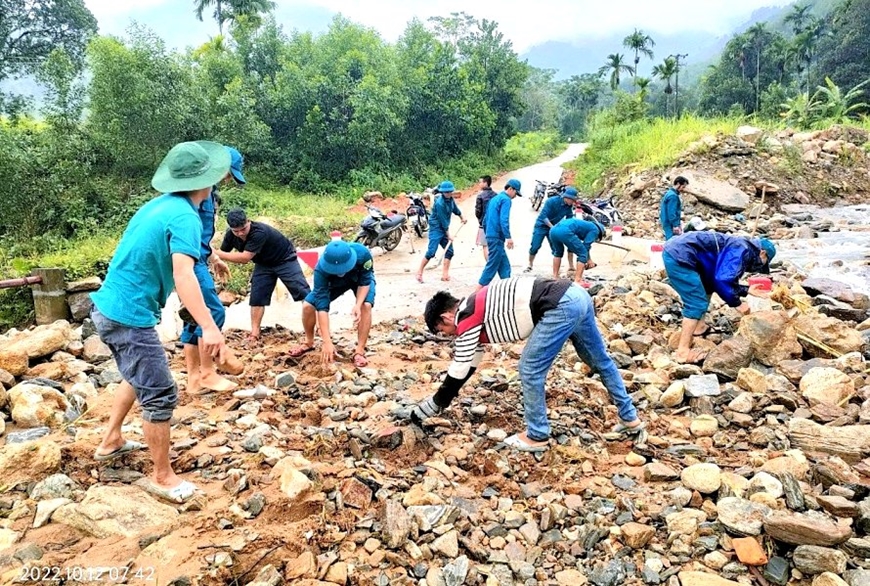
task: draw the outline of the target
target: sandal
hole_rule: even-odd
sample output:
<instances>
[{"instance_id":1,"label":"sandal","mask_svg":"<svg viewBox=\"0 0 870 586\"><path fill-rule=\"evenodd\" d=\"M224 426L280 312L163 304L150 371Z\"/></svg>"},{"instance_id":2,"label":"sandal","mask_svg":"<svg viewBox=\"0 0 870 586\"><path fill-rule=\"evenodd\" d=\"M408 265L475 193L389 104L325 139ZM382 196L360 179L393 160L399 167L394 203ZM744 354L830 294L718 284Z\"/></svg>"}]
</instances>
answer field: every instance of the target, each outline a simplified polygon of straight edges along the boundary
<instances>
[{"instance_id":1,"label":"sandal","mask_svg":"<svg viewBox=\"0 0 870 586\"><path fill-rule=\"evenodd\" d=\"M368 361L364 354L356 353L353 357L353 363L355 367L359 368L363 368L368 365Z\"/></svg>"},{"instance_id":2,"label":"sandal","mask_svg":"<svg viewBox=\"0 0 870 586\"><path fill-rule=\"evenodd\" d=\"M110 453L104 454L94 453L94 460L101 462L110 461L115 459L125 454L144 449L146 446L142 443L130 440L126 440L123 445Z\"/></svg>"},{"instance_id":3,"label":"sandal","mask_svg":"<svg viewBox=\"0 0 870 586\"><path fill-rule=\"evenodd\" d=\"M503 443L507 446L522 452L533 453L540 453L546 451L549 447L547 443L543 445L536 445L530 444L520 438L518 433L506 438Z\"/></svg>"},{"instance_id":4,"label":"sandal","mask_svg":"<svg viewBox=\"0 0 870 586\"><path fill-rule=\"evenodd\" d=\"M196 495L198 490L196 486L188 481L184 480L177 486L170 488L165 488L155 484L149 478L143 478L134 483L153 496L177 504L183 504L190 500Z\"/></svg>"},{"instance_id":5,"label":"sandal","mask_svg":"<svg viewBox=\"0 0 870 586\"><path fill-rule=\"evenodd\" d=\"M704 327L701 332L693 332L693 336L697 337L706 335L706 334L710 332L710 326L706 324L705 323Z\"/></svg>"},{"instance_id":6,"label":"sandal","mask_svg":"<svg viewBox=\"0 0 870 586\"><path fill-rule=\"evenodd\" d=\"M620 421L617 425L612 428L612 432L615 433L629 435L635 435L641 432L646 428L646 422L641 421L639 425L635 426L629 426L624 422Z\"/></svg>"},{"instance_id":7,"label":"sandal","mask_svg":"<svg viewBox=\"0 0 870 586\"><path fill-rule=\"evenodd\" d=\"M292 348L288 351L288 356L292 358L298 358L314 350L314 346L300 345Z\"/></svg>"}]
</instances>

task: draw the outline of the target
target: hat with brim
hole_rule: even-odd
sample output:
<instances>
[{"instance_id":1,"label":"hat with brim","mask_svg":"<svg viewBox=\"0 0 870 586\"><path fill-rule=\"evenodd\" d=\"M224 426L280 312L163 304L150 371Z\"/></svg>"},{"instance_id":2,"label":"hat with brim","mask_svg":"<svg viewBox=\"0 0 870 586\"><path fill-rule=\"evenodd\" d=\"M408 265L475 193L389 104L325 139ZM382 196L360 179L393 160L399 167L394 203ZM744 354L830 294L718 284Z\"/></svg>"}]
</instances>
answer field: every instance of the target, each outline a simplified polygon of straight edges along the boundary
<instances>
[{"instance_id":1,"label":"hat with brim","mask_svg":"<svg viewBox=\"0 0 870 586\"><path fill-rule=\"evenodd\" d=\"M505 185L505 189L509 187L514 189L518 197L522 197L521 191L521 183L517 178L513 178L508 180Z\"/></svg>"},{"instance_id":2,"label":"hat with brim","mask_svg":"<svg viewBox=\"0 0 870 586\"><path fill-rule=\"evenodd\" d=\"M194 141L176 144L166 155L154 175L151 183L155 190L165 193L171 193L195 191L210 187L220 182L229 172L231 164L231 154L224 145L210 141Z\"/></svg>"},{"instance_id":3,"label":"hat with brim","mask_svg":"<svg viewBox=\"0 0 870 586\"><path fill-rule=\"evenodd\" d=\"M568 198L576 201L578 197L578 192L576 188L572 187L567 187L561 194L563 198Z\"/></svg>"},{"instance_id":4,"label":"hat with brim","mask_svg":"<svg viewBox=\"0 0 870 586\"><path fill-rule=\"evenodd\" d=\"M356 264L357 260L357 256L356 252L351 245L346 242L339 240L328 243L324 250L316 267L332 276L340 276L345 274L352 270Z\"/></svg>"},{"instance_id":5,"label":"hat with brim","mask_svg":"<svg viewBox=\"0 0 870 586\"><path fill-rule=\"evenodd\" d=\"M247 184L242 171L243 167L243 158L241 154L236 148L226 146L226 148L230 154L231 158L231 162L230 171L235 181L239 184Z\"/></svg>"},{"instance_id":6,"label":"hat with brim","mask_svg":"<svg viewBox=\"0 0 870 586\"><path fill-rule=\"evenodd\" d=\"M768 259L761 271L761 272L765 274L769 274L770 270L770 264L775 256L776 254L776 249L773 243L769 239L765 238L761 238L759 242L760 248L766 252Z\"/></svg>"}]
</instances>

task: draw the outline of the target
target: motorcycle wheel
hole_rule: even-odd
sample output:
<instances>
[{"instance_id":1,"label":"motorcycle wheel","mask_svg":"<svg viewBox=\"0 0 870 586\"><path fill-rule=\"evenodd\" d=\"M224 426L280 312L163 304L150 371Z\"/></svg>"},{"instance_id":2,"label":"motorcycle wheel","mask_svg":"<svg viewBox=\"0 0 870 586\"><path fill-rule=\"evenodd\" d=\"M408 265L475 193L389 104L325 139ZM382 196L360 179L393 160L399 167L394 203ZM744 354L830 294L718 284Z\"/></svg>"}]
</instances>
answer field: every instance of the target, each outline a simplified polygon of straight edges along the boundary
<instances>
[{"instance_id":1,"label":"motorcycle wheel","mask_svg":"<svg viewBox=\"0 0 870 586\"><path fill-rule=\"evenodd\" d=\"M381 244L385 251L391 251L395 249L400 243L403 231L400 228L388 234L381 240Z\"/></svg>"},{"instance_id":2,"label":"motorcycle wheel","mask_svg":"<svg viewBox=\"0 0 870 586\"><path fill-rule=\"evenodd\" d=\"M422 225L418 222L414 224L414 230L418 238L422 238L423 236L423 229Z\"/></svg>"},{"instance_id":3,"label":"motorcycle wheel","mask_svg":"<svg viewBox=\"0 0 870 586\"><path fill-rule=\"evenodd\" d=\"M355 242L359 243L365 246L370 248L372 244L370 238L365 234L358 234L355 240Z\"/></svg>"}]
</instances>

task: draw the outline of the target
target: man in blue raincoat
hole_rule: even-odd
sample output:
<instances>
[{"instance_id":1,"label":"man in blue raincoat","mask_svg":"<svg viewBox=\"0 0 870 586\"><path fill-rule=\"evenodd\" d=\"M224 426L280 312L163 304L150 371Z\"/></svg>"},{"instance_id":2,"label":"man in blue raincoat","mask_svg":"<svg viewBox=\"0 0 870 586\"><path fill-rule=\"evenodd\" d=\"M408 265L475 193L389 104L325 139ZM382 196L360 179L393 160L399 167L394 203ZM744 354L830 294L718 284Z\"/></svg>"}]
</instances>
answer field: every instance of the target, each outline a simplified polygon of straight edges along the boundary
<instances>
[{"instance_id":1,"label":"man in blue raincoat","mask_svg":"<svg viewBox=\"0 0 870 586\"><path fill-rule=\"evenodd\" d=\"M510 212L513 199L518 196L522 197L521 190L521 183L516 177L507 181L503 190L488 203L485 221L485 232L489 254L487 261L478 283L477 291L488 285L494 278L497 273L501 280L511 277L511 266L505 250L512 250L514 246L510 230Z\"/></svg>"},{"instance_id":2,"label":"man in blue raincoat","mask_svg":"<svg viewBox=\"0 0 870 586\"><path fill-rule=\"evenodd\" d=\"M551 229L562 220L573 218L574 205L578 196L577 190L573 187L567 187L561 195L548 198L538 215L535 224L529 254L529 264L524 272L532 272L534 260L545 239L548 239Z\"/></svg>"},{"instance_id":3,"label":"man in blue raincoat","mask_svg":"<svg viewBox=\"0 0 870 586\"><path fill-rule=\"evenodd\" d=\"M416 277L418 282L423 283L423 273L428 262L435 256L439 246L445 248L441 281L450 281L449 269L454 253L452 238L449 234L449 228L452 214L458 216L463 224L467 223L453 197L455 189L453 183L449 181L444 181L436 188L439 194L434 201L430 214L428 235L429 241L428 248L422 260Z\"/></svg>"},{"instance_id":4,"label":"man in blue raincoat","mask_svg":"<svg viewBox=\"0 0 870 586\"><path fill-rule=\"evenodd\" d=\"M669 240L664 246L663 259L670 284L677 291L683 302L681 334L675 358L680 362L695 363L704 358L704 353L691 350L693 336L702 334L705 330L703 318L708 308L711 295L715 292L728 306L736 308L743 314L749 313L749 305L740 299L747 295L764 296L764 292L739 284L739 280L746 273L769 273L769 266L776 253L774 244L768 239L732 236L710 231L688 233Z\"/></svg>"},{"instance_id":5,"label":"man in blue raincoat","mask_svg":"<svg viewBox=\"0 0 870 586\"><path fill-rule=\"evenodd\" d=\"M682 203L679 195L684 192L689 182L684 176L679 176L673 181L673 186L669 188L663 197L660 203L660 221L665 236L665 240L669 240L676 235L682 234L681 221Z\"/></svg>"},{"instance_id":6,"label":"man in blue raincoat","mask_svg":"<svg viewBox=\"0 0 870 586\"><path fill-rule=\"evenodd\" d=\"M593 268L597 265L590 259L590 251L592 243L602 240L605 234L605 227L593 219L583 220L571 218L563 220L554 226L550 232L550 241L553 252L553 264L554 278L558 279L561 266L561 259L566 249L577 257L577 261L574 282L578 284L583 284L583 274L586 268Z\"/></svg>"}]
</instances>

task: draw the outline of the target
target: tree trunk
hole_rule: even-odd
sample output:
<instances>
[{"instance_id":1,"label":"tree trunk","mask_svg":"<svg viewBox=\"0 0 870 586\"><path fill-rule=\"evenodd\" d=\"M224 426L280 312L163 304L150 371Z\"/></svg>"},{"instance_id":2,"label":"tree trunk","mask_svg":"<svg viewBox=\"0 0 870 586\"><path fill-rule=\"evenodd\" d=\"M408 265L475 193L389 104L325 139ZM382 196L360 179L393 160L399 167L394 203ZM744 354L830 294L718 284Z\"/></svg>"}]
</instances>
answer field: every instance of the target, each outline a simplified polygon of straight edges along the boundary
<instances>
[{"instance_id":1,"label":"tree trunk","mask_svg":"<svg viewBox=\"0 0 870 586\"><path fill-rule=\"evenodd\" d=\"M847 462L854 463L870 455L870 425L856 425L837 427L822 426L806 419L796 418L790 421L788 434L792 447L798 448L811 452L820 452L838 456Z\"/></svg>"}]
</instances>

